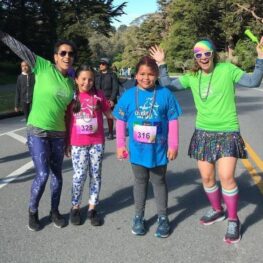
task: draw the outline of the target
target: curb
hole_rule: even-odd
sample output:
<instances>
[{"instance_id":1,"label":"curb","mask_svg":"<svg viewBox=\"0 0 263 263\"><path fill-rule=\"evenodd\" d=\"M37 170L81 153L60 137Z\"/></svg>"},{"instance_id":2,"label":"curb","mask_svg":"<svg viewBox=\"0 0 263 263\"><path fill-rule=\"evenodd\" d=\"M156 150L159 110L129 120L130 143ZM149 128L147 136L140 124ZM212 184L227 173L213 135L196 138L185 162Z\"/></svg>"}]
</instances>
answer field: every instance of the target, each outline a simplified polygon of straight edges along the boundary
<instances>
[{"instance_id":1,"label":"curb","mask_svg":"<svg viewBox=\"0 0 263 263\"><path fill-rule=\"evenodd\" d=\"M23 115L23 112L8 112L4 113L0 113L0 121L2 119L14 117L21 116Z\"/></svg>"}]
</instances>

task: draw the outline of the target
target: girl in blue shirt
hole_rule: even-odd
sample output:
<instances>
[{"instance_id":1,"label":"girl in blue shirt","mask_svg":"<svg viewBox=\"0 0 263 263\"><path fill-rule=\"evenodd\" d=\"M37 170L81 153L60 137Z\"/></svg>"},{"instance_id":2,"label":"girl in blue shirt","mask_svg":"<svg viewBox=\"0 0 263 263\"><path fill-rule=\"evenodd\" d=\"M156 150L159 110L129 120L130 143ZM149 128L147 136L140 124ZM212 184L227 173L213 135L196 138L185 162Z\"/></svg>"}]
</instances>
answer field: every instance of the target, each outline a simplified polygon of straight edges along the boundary
<instances>
[{"instance_id":1,"label":"girl in blue shirt","mask_svg":"<svg viewBox=\"0 0 263 263\"><path fill-rule=\"evenodd\" d=\"M174 95L168 89L155 84L159 74L158 66L155 61L151 58L147 56L141 59L136 67L136 77L137 85L126 91L121 97L113 112L114 117L117 119L116 125L117 157L121 159L129 156L134 176L134 187L135 215L133 220L132 233L136 235L142 235L146 234L144 222L144 214L148 183L151 179L157 207L158 219L158 225L154 236L161 237L168 237L170 229L167 213L167 200L168 192L165 178L168 160L173 160L177 157L178 149L178 123L177 119L181 114L181 109ZM125 136L126 125L128 125L129 137L129 154L126 147Z\"/></svg>"}]
</instances>

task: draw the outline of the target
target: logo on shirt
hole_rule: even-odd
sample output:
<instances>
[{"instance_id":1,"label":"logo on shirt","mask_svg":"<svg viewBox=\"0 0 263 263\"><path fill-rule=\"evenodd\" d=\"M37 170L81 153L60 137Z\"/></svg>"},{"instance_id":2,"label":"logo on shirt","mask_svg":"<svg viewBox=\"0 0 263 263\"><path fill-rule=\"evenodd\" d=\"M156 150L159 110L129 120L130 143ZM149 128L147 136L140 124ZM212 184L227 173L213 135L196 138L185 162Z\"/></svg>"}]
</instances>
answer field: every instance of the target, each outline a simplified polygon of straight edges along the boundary
<instances>
[{"instance_id":1,"label":"logo on shirt","mask_svg":"<svg viewBox=\"0 0 263 263\"><path fill-rule=\"evenodd\" d=\"M75 118L80 118L87 122L90 122L93 117L94 117L94 113L97 108L98 110L98 106L97 105L93 105L93 99L88 98L88 99L83 100L83 102L81 104L81 111L79 113L73 114L77 117Z\"/></svg>"},{"instance_id":2,"label":"logo on shirt","mask_svg":"<svg viewBox=\"0 0 263 263\"><path fill-rule=\"evenodd\" d=\"M135 112L135 116L139 119L149 119L153 118L158 117L158 110L159 106L156 101L153 106L153 98L147 98L145 102L142 106L139 106L139 111L138 108Z\"/></svg>"}]
</instances>

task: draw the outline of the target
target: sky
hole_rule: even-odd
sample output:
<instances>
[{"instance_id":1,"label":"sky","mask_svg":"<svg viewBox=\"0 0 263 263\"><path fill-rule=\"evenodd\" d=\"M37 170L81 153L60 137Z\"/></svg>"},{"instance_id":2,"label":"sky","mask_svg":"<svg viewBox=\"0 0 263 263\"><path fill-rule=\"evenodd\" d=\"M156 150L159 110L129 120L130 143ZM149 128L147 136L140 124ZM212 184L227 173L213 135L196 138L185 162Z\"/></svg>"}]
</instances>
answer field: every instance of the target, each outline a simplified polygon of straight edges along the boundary
<instances>
[{"instance_id":1,"label":"sky","mask_svg":"<svg viewBox=\"0 0 263 263\"><path fill-rule=\"evenodd\" d=\"M127 15L123 15L119 17L120 22L114 21L113 25L117 28L122 24L127 25L131 22L136 18L144 14L151 13L157 11L157 5L156 0L114 0L113 2L114 6L116 6L124 2L127 2L126 6L124 10Z\"/></svg>"}]
</instances>

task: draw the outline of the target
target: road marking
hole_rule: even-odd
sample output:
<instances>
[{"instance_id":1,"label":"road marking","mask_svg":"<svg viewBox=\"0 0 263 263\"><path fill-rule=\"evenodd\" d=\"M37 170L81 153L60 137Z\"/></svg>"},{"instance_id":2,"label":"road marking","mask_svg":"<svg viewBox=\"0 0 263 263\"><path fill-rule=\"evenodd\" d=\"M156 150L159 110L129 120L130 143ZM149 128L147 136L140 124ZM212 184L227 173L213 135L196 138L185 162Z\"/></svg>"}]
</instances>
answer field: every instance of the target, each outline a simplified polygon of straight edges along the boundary
<instances>
[{"instance_id":1,"label":"road marking","mask_svg":"<svg viewBox=\"0 0 263 263\"><path fill-rule=\"evenodd\" d=\"M242 159L242 162L243 164L250 174L252 179L257 187L258 187L261 193L262 195L263 193L263 181L260 175L259 176L256 170L255 170L249 160L245 159Z\"/></svg>"},{"instance_id":2,"label":"road marking","mask_svg":"<svg viewBox=\"0 0 263 263\"><path fill-rule=\"evenodd\" d=\"M252 159L261 170L262 172L263 170L263 162L260 158L248 143L246 141L246 146L247 150L249 153Z\"/></svg>"},{"instance_id":3,"label":"road marking","mask_svg":"<svg viewBox=\"0 0 263 263\"><path fill-rule=\"evenodd\" d=\"M24 137L13 132L9 132L5 134L15 139L24 144L27 142L27 139Z\"/></svg>"},{"instance_id":4,"label":"road marking","mask_svg":"<svg viewBox=\"0 0 263 263\"><path fill-rule=\"evenodd\" d=\"M21 167L11 173L4 178L2 179L0 179L0 189L16 179L17 177L21 175L28 170L33 167L33 162L31 161ZM24 144L27 142L26 138L22 136L15 133L17 131L19 131L27 128L24 127L22 128L21 128L11 131L1 134L0 135L1 136L6 135L11 137Z\"/></svg>"},{"instance_id":5,"label":"road marking","mask_svg":"<svg viewBox=\"0 0 263 263\"><path fill-rule=\"evenodd\" d=\"M33 168L33 161L31 161L27 163L18 169L14 171L5 177L6 178L0 179L0 189L2 188L14 180L19 176L21 175L28 170L32 168Z\"/></svg>"},{"instance_id":6,"label":"road marking","mask_svg":"<svg viewBox=\"0 0 263 263\"><path fill-rule=\"evenodd\" d=\"M248 159L243 159L241 160L244 166L248 171L250 173L251 177L255 184L259 189L262 194L263 194L263 182L262 178L257 172L254 168L251 163ZM263 162L260 158L252 148L247 142L245 142L247 151L252 160L257 166L262 172L263 170Z\"/></svg>"},{"instance_id":7,"label":"road marking","mask_svg":"<svg viewBox=\"0 0 263 263\"><path fill-rule=\"evenodd\" d=\"M263 92L263 89L255 88L254 89L259 91L262 92Z\"/></svg>"},{"instance_id":8,"label":"road marking","mask_svg":"<svg viewBox=\"0 0 263 263\"><path fill-rule=\"evenodd\" d=\"M0 136L3 136L9 134L7 133L12 133L26 129L26 127L22 127L24 128L21 128L10 131L0 134Z\"/></svg>"}]
</instances>

